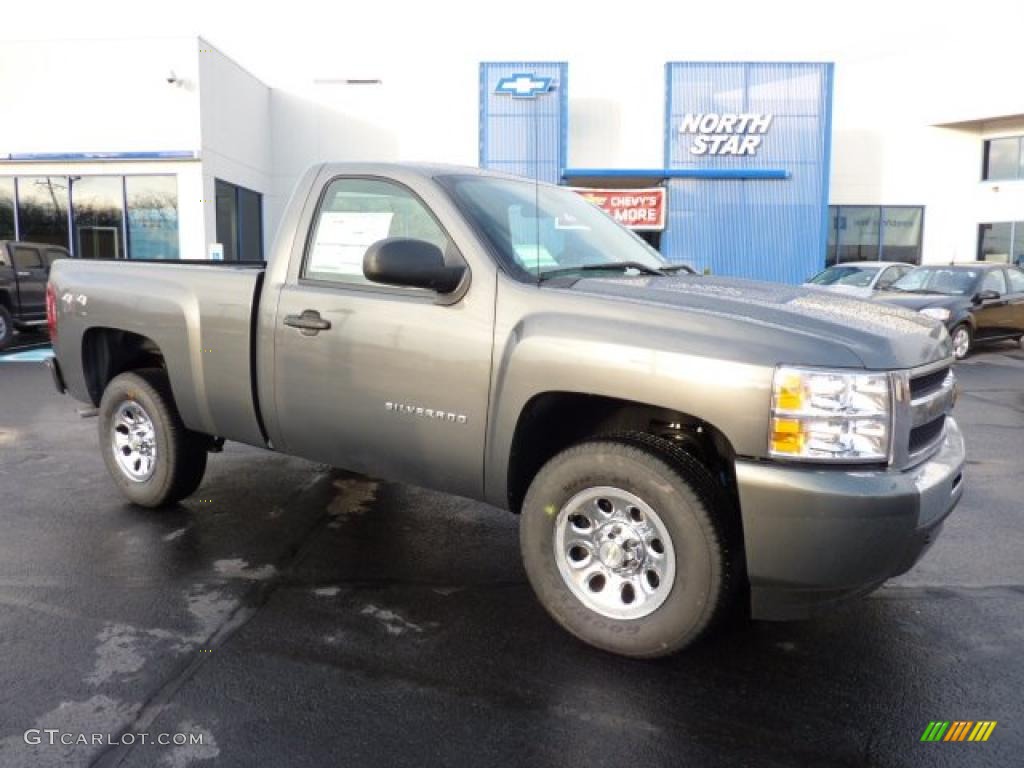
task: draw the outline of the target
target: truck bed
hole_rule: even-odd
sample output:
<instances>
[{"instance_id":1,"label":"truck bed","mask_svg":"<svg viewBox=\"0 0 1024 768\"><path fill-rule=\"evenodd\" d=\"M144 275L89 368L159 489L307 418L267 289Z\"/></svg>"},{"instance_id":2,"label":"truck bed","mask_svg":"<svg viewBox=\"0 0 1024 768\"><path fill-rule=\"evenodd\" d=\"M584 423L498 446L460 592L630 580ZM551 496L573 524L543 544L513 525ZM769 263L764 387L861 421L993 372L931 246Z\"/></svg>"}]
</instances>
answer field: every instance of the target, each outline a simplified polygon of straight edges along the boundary
<instances>
[{"instance_id":1,"label":"truck bed","mask_svg":"<svg viewBox=\"0 0 1024 768\"><path fill-rule=\"evenodd\" d=\"M50 275L60 316L59 333L54 345L62 361L65 382L72 395L98 404L102 394L84 372L100 371L109 366L118 367L127 356L139 355L139 348L161 355L166 365L175 401L187 428L255 445L265 444L259 419L253 376L253 319L263 275L263 262L79 260L69 259L56 262Z\"/></svg>"}]
</instances>

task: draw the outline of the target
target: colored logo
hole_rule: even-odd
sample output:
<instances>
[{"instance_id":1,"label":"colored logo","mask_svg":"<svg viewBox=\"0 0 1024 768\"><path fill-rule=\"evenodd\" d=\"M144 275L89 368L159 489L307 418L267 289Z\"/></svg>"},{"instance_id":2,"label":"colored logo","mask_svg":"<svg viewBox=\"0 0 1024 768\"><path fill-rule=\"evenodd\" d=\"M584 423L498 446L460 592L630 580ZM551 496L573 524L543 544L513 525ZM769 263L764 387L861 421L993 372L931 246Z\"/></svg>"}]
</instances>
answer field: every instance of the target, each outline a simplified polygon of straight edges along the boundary
<instances>
[{"instance_id":1,"label":"colored logo","mask_svg":"<svg viewBox=\"0 0 1024 768\"><path fill-rule=\"evenodd\" d=\"M532 74L518 73L510 76L501 78L495 88L495 93L510 95L514 98L535 98L541 94L548 92L551 88L552 78L548 77L539 77Z\"/></svg>"},{"instance_id":2,"label":"colored logo","mask_svg":"<svg viewBox=\"0 0 1024 768\"><path fill-rule=\"evenodd\" d=\"M975 742L988 741L998 721L931 721L922 735L920 741L925 742L951 741L956 742L968 741Z\"/></svg>"}]
</instances>

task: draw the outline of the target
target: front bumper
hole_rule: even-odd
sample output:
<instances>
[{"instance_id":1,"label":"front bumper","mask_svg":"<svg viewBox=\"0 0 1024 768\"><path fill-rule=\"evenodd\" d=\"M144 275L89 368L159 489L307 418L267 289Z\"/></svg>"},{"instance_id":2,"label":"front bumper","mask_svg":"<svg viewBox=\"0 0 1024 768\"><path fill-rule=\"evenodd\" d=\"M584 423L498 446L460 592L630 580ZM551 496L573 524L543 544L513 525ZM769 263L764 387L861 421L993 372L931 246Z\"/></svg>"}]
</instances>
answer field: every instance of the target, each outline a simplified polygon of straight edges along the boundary
<instances>
[{"instance_id":1,"label":"front bumper","mask_svg":"<svg viewBox=\"0 0 1024 768\"><path fill-rule=\"evenodd\" d=\"M945 438L939 451L925 462L906 470L857 470L786 465L768 462L736 461L753 618L769 619L803 618L837 600L869 592L889 578L909 570L933 543L943 522L963 496L962 474L965 456L963 437L954 419L948 418Z\"/></svg>"}]
</instances>

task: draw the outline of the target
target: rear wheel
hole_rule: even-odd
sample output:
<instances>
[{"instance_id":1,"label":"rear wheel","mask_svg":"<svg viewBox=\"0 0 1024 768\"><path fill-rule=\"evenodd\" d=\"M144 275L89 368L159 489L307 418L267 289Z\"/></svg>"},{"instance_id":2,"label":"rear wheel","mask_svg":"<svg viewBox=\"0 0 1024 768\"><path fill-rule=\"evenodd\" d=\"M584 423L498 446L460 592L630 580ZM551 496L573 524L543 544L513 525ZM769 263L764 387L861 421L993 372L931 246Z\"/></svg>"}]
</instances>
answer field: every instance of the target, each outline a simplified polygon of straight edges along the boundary
<instances>
[{"instance_id":1,"label":"rear wheel","mask_svg":"<svg viewBox=\"0 0 1024 768\"><path fill-rule=\"evenodd\" d=\"M973 341L971 331L968 325L964 324L960 324L950 333L955 358L959 360L966 358L970 353Z\"/></svg>"},{"instance_id":2,"label":"rear wheel","mask_svg":"<svg viewBox=\"0 0 1024 768\"><path fill-rule=\"evenodd\" d=\"M734 546L721 496L715 490L715 481L701 464L655 438L645 443L608 439L582 443L554 457L539 472L526 495L520 523L521 548L527 575L540 601L557 622L585 642L605 650L633 657L659 657L679 650L699 639L730 604L737 575Z\"/></svg>"},{"instance_id":3,"label":"rear wheel","mask_svg":"<svg viewBox=\"0 0 1024 768\"><path fill-rule=\"evenodd\" d=\"M13 340L15 331L12 318L9 311L6 307L0 305L0 350L7 348Z\"/></svg>"},{"instance_id":4,"label":"rear wheel","mask_svg":"<svg viewBox=\"0 0 1024 768\"><path fill-rule=\"evenodd\" d=\"M145 369L116 376L104 391L99 410L99 434L101 450L109 472L122 493L133 503L146 507L158 507L174 503L194 492L201 482L206 468L208 441L204 436L186 429L175 407L166 373L160 369Z\"/></svg>"}]
</instances>

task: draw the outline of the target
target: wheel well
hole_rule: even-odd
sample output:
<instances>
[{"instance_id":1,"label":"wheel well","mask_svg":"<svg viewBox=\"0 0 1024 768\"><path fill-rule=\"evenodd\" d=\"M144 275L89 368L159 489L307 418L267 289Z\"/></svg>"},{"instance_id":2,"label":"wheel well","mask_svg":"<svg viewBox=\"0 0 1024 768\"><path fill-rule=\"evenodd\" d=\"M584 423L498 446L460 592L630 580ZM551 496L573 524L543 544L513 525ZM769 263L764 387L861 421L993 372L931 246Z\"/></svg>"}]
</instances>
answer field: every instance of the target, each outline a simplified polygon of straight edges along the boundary
<instances>
[{"instance_id":1,"label":"wheel well","mask_svg":"<svg viewBox=\"0 0 1024 768\"><path fill-rule=\"evenodd\" d=\"M654 435L669 440L698 459L717 480L733 501L735 509L739 509L735 477L735 452L725 435L711 424L691 415L678 411L626 400L568 392L551 392L537 395L524 407L517 424L510 455L508 475L508 500L511 511L519 512L532 479L544 464L556 454L574 444L592 437L623 432L639 432Z\"/></svg>"},{"instance_id":2,"label":"wheel well","mask_svg":"<svg viewBox=\"0 0 1024 768\"><path fill-rule=\"evenodd\" d=\"M128 331L102 327L88 329L83 337L82 348L82 364L90 397L94 405L98 406L107 385L114 377L124 372L142 368L165 367L163 354L157 344L147 337Z\"/></svg>"},{"instance_id":3,"label":"wheel well","mask_svg":"<svg viewBox=\"0 0 1024 768\"><path fill-rule=\"evenodd\" d=\"M6 291L0 291L0 305L11 311L13 306L10 297L9 293Z\"/></svg>"}]
</instances>

